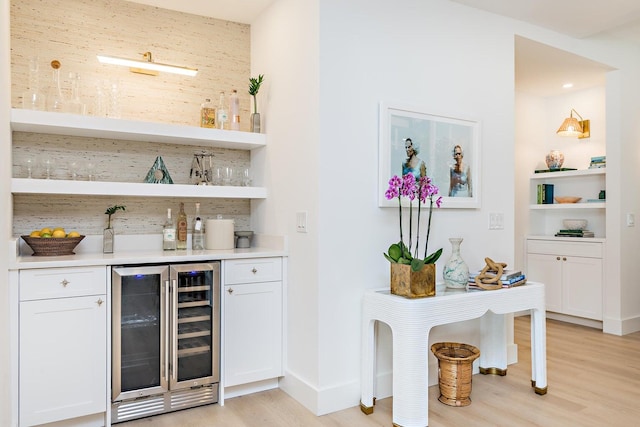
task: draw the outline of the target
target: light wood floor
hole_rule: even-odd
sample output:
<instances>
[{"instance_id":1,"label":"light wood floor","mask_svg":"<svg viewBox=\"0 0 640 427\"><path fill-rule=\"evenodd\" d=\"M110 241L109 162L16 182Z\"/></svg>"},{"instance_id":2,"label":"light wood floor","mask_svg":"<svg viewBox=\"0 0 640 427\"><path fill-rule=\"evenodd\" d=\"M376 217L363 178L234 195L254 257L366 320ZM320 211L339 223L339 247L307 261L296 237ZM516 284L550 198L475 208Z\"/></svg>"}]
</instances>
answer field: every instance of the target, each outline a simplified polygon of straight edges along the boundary
<instances>
[{"instance_id":1,"label":"light wood floor","mask_svg":"<svg viewBox=\"0 0 640 427\"><path fill-rule=\"evenodd\" d=\"M530 330L528 316L515 319L515 339L519 349L519 363L509 366L506 377L474 375L470 406L459 408L446 406L437 400L439 393L437 385L429 388L429 427L523 427L538 426L551 427L562 426L581 427L640 426L640 332L620 337L606 334L594 329L547 319L548 394L543 396L536 395L530 385ZM374 414L366 416L356 407L318 417L279 389L247 396L226 400L224 406L211 405L119 424L122 427L210 427L349 427L392 426L392 397L376 401Z\"/></svg>"}]
</instances>

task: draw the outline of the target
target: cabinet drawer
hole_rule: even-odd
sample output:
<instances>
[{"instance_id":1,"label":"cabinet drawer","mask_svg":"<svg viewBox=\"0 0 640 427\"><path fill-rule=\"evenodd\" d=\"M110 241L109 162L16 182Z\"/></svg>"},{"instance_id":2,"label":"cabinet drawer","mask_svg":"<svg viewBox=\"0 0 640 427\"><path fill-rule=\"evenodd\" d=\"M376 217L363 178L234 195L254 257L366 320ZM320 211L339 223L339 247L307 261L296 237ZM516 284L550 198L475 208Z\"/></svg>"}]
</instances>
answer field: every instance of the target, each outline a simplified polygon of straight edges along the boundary
<instances>
[{"instance_id":1,"label":"cabinet drawer","mask_svg":"<svg viewBox=\"0 0 640 427\"><path fill-rule=\"evenodd\" d=\"M603 245L599 242L571 242L544 240L527 240L527 253L533 253L559 255L598 258L603 258Z\"/></svg>"},{"instance_id":2,"label":"cabinet drawer","mask_svg":"<svg viewBox=\"0 0 640 427\"><path fill-rule=\"evenodd\" d=\"M19 271L20 293L20 300L22 301L55 298L62 298L89 295L106 294L106 267L78 267L76 268L59 268L24 270Z\"/></svg>"},{"instance_id":3,"label":"cabinet drawer","mask_svg":"<svg viewBox=\"0 0 640 427\"><path fill-rule=\"evenodd\" d=\"M277 281L282 279L282 260L279 256L272 258L258 258L252 259L230 260L225 261L225 284L233 284Z\"/></svg>"}]
</instances>

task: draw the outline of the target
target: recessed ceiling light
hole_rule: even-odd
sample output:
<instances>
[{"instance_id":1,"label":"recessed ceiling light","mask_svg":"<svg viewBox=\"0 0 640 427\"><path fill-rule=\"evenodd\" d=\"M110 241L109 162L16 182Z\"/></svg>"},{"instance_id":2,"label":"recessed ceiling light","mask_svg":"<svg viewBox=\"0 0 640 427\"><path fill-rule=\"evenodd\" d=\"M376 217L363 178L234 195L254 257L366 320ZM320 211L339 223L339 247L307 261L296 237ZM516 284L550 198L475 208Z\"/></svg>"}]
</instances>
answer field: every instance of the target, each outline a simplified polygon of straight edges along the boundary
<instances>
[{"instance_id":1,"label":"recessed ceiling light","mask_svg":"<svg viewBox=\"0 0 640 427\"><path fill-rule=\"evenodd\" d=\"M573 83L564 83L562 87L566 89L571 88L573 87Z\"/></svg>"}]
</instances>

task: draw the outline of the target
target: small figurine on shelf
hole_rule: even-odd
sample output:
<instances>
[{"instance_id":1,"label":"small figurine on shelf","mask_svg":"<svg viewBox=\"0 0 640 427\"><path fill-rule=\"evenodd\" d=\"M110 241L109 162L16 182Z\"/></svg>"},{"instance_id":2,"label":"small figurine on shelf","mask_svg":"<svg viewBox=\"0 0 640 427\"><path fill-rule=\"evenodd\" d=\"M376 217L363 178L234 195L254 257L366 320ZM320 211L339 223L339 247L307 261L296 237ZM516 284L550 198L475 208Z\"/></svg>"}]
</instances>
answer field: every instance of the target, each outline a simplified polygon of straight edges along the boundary
<instances>
[{"instance_id":1,"label":"small figurine on shelf","mask_svg":"<svg viewBox=\"0 0 640 427\"><path fill-rule=\"evenodd\" d=\"M111 226L111 217L119 210L125 211L126 207L122 205L115 205L106 209L105 214L108 215L108 222L107 227L103 231L103 253L113 253L114 243L114 230Z\"/></svg>"},{"instance_id":2,"label":"small figurine on shelf","mask_svg":"<svg viewBox=\"0 0 640 427\"><path fill-rule=\"evenodd\" d=\"M264 77L261 73L257 78L250 78L249 93L253 98L254 102L254 113L251 114L251 132L260 133L261 130L260 115L257 111L257 95L261 85Z\"/></svg>"}]
</instances>

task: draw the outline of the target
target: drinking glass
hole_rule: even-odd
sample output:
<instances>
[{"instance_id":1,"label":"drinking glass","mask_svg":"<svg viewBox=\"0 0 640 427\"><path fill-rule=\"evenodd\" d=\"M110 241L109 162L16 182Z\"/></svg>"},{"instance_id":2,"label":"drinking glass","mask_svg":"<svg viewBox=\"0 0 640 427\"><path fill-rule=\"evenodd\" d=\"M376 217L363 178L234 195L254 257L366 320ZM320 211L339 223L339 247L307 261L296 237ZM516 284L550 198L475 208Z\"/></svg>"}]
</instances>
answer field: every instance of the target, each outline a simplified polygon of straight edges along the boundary
<instances>
[{"instance_id":1,"label":"drinking glass","mask_svg":"<svg viewBox=\"0 0 640 427\"><path fill-rule=\"evenodd\" d=\"M33 175L37 168L37 162L35 158L31 157L30 157L25 160L24 165L25 168L27 172L27 178L31 179L32 177L33 179Z\"/></svg>"},{"instance_id":2,"label":"drinking glass","mask_svg":"<svg viewBox=\"0 0 640 427\"><path fill-rule=\"evenodd\" d=\"M45 178L48 179L52 179L55 171L55 161L53 158L47 157L42 160L42 166L45 172Z\"/></svg>"},{"instance_id":3,"label":"drinking glass","mask_svg":"<svg viewBox=\"0 0 640 427\"><path fill-rule=\"evenodd\" d=\"M70 176L72 180L77 180L79 176L80 167L79 163L75 161L71 161L68 166Z\"/></svg>"},{"instance_id":4,"label":"drinking glass","mask_svg":"<svg viewBox=\"0 0 640 427\"><path fill-rule=\"evenodd\" d=\"M89 161L85 163L85 168L87 176L87 180L90 181L95 181L96 179L96 163L93 161Z\"/></svg>"},{"instance_id":5,"label":"drinking glass","mask_svg":"<svg viewBox=\"0 0 640 427\"><path fill-rule=\"evenodd\" d=\"M241 185L244 186L251 186L252 182L251 173L249 168L246 168L243 170L242 181Z\"/></svg>"},{"instance_id":6,"label":"drinking glass","mask_svg":"<svg viewBox=\"0 0 640 427\"><path fill-rule=\"evenodd\" d=\"M227 186L232 185L233 179L233 168L229 167L225 167L223 170L223 178L222 176L223 185Z\"/></svg>"}]
</instances>

